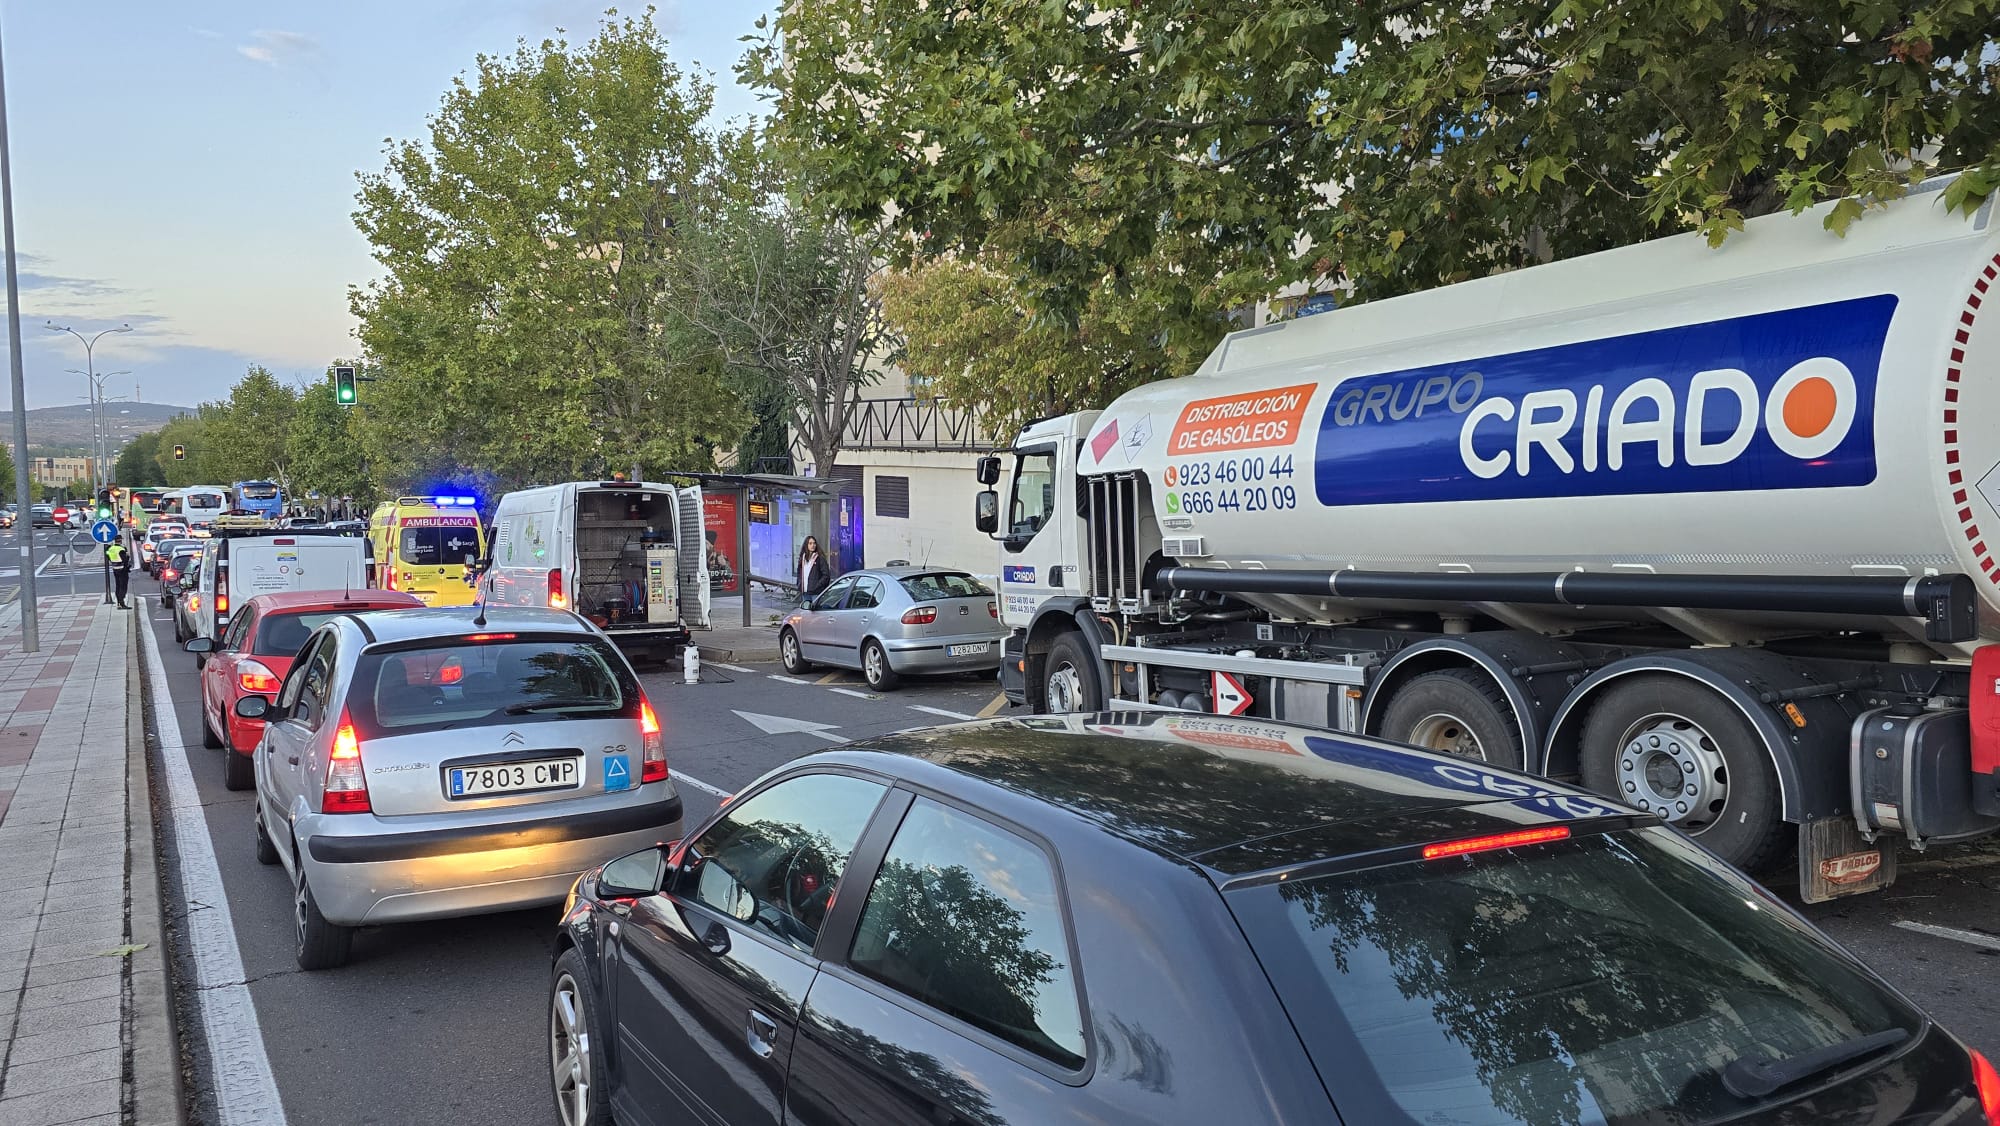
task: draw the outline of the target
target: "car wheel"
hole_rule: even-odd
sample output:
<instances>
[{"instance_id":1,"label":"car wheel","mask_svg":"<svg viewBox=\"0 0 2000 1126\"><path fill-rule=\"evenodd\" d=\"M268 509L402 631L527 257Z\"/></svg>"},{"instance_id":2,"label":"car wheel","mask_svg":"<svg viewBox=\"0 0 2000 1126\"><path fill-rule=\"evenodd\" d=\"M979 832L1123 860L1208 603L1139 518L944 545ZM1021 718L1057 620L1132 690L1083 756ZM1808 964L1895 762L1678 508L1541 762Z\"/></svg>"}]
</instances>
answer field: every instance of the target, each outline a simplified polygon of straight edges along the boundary
<instances>
[{"instance_id":1,"label":"car wheel","mask_svg":"<svg viewBox=\"0 0 2000 1126\"><path fill-rule=\"evenodd\" d=\"M1523 754L1509 704L1489 677L1470 669L1447 669L1415 677L1393 692L1377 732L1383 738L1512 769L1522 768Z\"/></svg>"},{"instance_id":2,"label":"car wheel","mask_svg":"<svg viewBox=\"0 0 2000 1126\"><path fill-rule=\"evenodd\" d=\"M316 970L335 968L346 963L349 957L353 928L329 922L322 915L310 887L302 856L296 863L294 898L295 918L295 958L301 969Z\"/></svg>"},{"instance_id":3,"label":"car wheel","mask_svg":"<svg viewBox=\"0 0 2000 1126\"><path fill-rule=\"evenodd\" d=\"M795 632L789 628L782 631L780 637L780 654L782 667L789 673L797 674L809 671L812 667L811 663L803 658L801 645Z\"/></svg>"},{"instance_id":4,"label":"car wheel","mask_svg":"<svg viewBox=\"0 0 2000 1126\"><path fill-rule=\"evenodd\" d=\"M871 639L864 643L862 651L862 670L864 678L870 687L878 691L886 691L894 689L901 679L890 665L885 649L878 641Z\"/></svg>"},{"instance_id":5,"label":"car wheel","mask_svg":"<svg viewBox=\"0 0 2000 1126\"><path fill-rule=\"evenodd\" d=\"M1659 815L1731 864L1753 873L1765 870L1786 853L1791 829L1782 819L1776 775L1756 730L1731 703L1712 691L1675 676L1641 676L1610 686L1593 706L1583 727L1579 761L1581 783L1588 789Z\"/></svg>"},{"instance_id":6,"label":"car wheel","mask_svg":"<svg viewBox=\"0 0 2000 1126\"><path fill-rule=\"evenodd\" d=\"M1088 646L1077 633L1063 633L1052 645L1043 662L1043 706L1050 714L1085 713L1101 710L1103 702L1097 665L1089 656Z\"/></svg>"},{"instance_id":7,"label":"car wheel","mask_svg":"<svg viewBox=\"0 0 2000 1126\"><path fill-rule=\"evenodd\" d=\"M225 788L231 791L241 791L251 789L254 785L254 762L251 756L239 752L232 747L225 746L223 776Z\"/></svg>"},{"instance_id":8,"label":"car wheel","mask_svg":"<svg viewBox=\"0 0 2000 1126\"><path fill-rule=\"evenodd\" d=\"M202 718L202 741L205 749L218 749L225 747L225 741L217 735L215 727L209 722L207 709L205 705L201 708Z\"/></svg>"},{"instance_id":9,"label":"car wheel","mask_svg":"<svg viewBox=\"0 0 2000 1126\"><path fill-rule=\"evenodd\" d=\"M259 863L265 865L277 865L280 861L280 856L276 847L264 827L260 809L252 815L255 839L255 855Z\"/></svg>"},{"instance_id":10,"label":"car wheel","mask_svg":"<svg viewBox=\"0 0 2000 1126\"><path fill-rule=\"evenodd\" d=\"M582 956L573 948L564 952L555 963L550 998L549 1035L553 1093L561 1126L607 1126L611 1122L601 1056L610 1043L602 1031L596 1003Z\"/></svg>"}]
</instances>

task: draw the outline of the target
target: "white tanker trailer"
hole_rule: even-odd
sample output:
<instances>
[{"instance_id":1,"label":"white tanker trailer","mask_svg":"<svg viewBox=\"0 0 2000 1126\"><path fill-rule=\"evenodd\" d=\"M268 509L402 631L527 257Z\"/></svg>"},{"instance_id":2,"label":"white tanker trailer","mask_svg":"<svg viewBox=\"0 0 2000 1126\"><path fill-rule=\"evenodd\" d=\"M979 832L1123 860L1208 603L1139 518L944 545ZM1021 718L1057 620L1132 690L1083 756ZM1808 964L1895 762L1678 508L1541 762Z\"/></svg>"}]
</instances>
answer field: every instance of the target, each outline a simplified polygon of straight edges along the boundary
<instances>
[{"instance_id":1,"label":"white tanker trailer","mask_svg":"<svg viewBox=\"0 0 2000 1126\"><path fill-rule=\"evenodd\" d=\"M981 494L979 524L1000 541L1007 695L1041 712L1163 707L1372 733L1583 784L1665 818L1744 867L1768 866L1798 837L1802 891L1810 899L1873 889L1893 880L1896 838L1927 846L2000 828L2000 471L2000 307L1992 202L1967 218L1928 189L1870 214L1840 239L1822 228L1823 211L1755 219L1719 250L1686 235L1230 334L1193 375L1137 388L1103 410L1035 422L1019 434L1005 491ZM981 482L1000 485L1001 460L986 459Z\"/></svg>"}]
</instances>

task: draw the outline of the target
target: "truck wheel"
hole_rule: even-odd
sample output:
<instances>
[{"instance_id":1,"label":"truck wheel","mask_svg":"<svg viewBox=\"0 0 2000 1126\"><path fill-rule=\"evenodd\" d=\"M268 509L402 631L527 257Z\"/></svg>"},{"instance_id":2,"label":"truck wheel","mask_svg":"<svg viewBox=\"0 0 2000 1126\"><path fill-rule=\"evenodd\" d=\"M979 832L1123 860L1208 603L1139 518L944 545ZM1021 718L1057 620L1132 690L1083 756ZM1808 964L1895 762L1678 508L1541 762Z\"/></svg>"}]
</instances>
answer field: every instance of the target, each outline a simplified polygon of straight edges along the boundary
<instances>
[{"instance_id":1,"label":"truck wheel","mask_svg":"<svg viewBox=\"0 0 2000 1126\"><path fill-rule=\"evenodd\" d=\"M1102 710L1103 699L1097 665L1089 655L1088 646L1078 633L1065 633L1057 638L1043 661L1043 704L1049 714L1086 713Z\"/></svg>"},{"instance_id":2,"label":"truck wheel","mask_svg":"<svg viewBox=\"0 0 2000 1126\"><path fill-rule=\"evenodd\" d=\"M780 634L780 651L781 663L786 672L796 675L811 670L812 664L803 658L801 645L795 632L787 628Z\"/></svg>"},{"instance_id":3,"label":"truck wheel","mask_svg":"<svg viewBox=\"0 0 2000 1126\"><path fill-rule=\"evenodd\" d=\"M1423 674L1406 682L1393 694L1376 732L1384 738L1511 769L1521 769L1524 761L1521 741L1509 703L1489 677L1471 669L1450 669Z\"/></svg>"},{"instance_id":4,"label":"truck wheel","mask_svg":"<svg viewBox=\"0 0 2000 1126\"><path fill-rule=\"evenodd\" d=\"M1710 690L1675 676L1644 676L1610 687L1591 710L1583 729L1579 766L1584 787L1662 816L1734 866L1753 872L1764 870L1783 855L1789 840L1775 774L1756 730L1734 706Z\"/></svg>"}]
</instances>

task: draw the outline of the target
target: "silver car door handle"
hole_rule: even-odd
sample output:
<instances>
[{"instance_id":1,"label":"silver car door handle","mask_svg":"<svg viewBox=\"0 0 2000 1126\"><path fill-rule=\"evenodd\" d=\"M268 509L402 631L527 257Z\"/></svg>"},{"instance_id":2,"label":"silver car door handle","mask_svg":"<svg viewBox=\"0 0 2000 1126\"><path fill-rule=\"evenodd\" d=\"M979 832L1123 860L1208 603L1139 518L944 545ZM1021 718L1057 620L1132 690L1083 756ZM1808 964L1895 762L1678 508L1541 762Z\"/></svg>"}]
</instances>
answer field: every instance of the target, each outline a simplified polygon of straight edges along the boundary
<instances>
[{"instance_id":1,"label":"silver car door handle","mask_svg":"<svg viewBox=\"0 0 2000 1126\"><path fill-rule=\"evenodd\" d=\"M777 1030L776 1023L757 1011L751 1010L748 1014L746 1034L749 1045L753 1053L761 1058L770 1058L773 1053Z\"/></svg>"}]
</instances>

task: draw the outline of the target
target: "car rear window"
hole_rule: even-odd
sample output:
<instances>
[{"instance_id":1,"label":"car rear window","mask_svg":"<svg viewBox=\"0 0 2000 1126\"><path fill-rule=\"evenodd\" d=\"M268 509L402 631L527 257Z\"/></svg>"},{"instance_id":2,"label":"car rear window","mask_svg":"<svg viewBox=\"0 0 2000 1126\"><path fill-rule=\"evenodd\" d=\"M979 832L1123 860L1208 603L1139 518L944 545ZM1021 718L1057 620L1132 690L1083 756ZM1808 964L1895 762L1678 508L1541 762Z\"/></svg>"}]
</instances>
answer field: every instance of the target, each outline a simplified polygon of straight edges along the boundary
<instances>
[{"instance_id":1,"label":"car rear window","mask_svg":"<svg viewBox=\"0 0 2000 1126\"><path fill-rule=\"evenodd\" d=\"M312 631L334 618L354 611L328 611L272 614L268 613L260 617L252 647L254 656L295 656L307 641Z\"/></svg>"},{"instance_id":2,"label":"car rear window","mask_svg":"<svg viewBox=\"0 0 2000 1126\"><path fill-rule=\"evenodd\" d=\"M602 717L635 711L638 691L628 665L605 643L590 638L525 638L484 641L447 639L431 645L365 652L358 662L349 701L357 721L383 732L505 723L511 725L576 716Z\"/></svg>"},{"instance_id":3,"label":"car rear window","mask_svg":"<svg viewBox=\"0 0 2000 1126\"><path fill-rule=\"evenodd\" d=\"M900 581L905 591L914 599L921 601L962 597L988 596L993 592L968 573L938 572L903 577Z\"/></svg>"},{"instance_id":4,"label":"car rear window","mask_svg":"<svg viewBox=\"0 0 2000 1126\"><path fill-rule=\"evenodd\" d=\"M1788 910L1667 828L1648 828L1503 851L1283 882L1230 893L1229 900L1347 1121L1474 1125L1711 1122L1786 1097L1740 1098L1724 1087L1724 1070L1735 1060L1787 1060L1822 1047L1898 1028L1914 1037L1924 1018ZM1863 1067L1891 1053L1885 1048L1847 1067Z\"/></svg>"}]
</instances>

